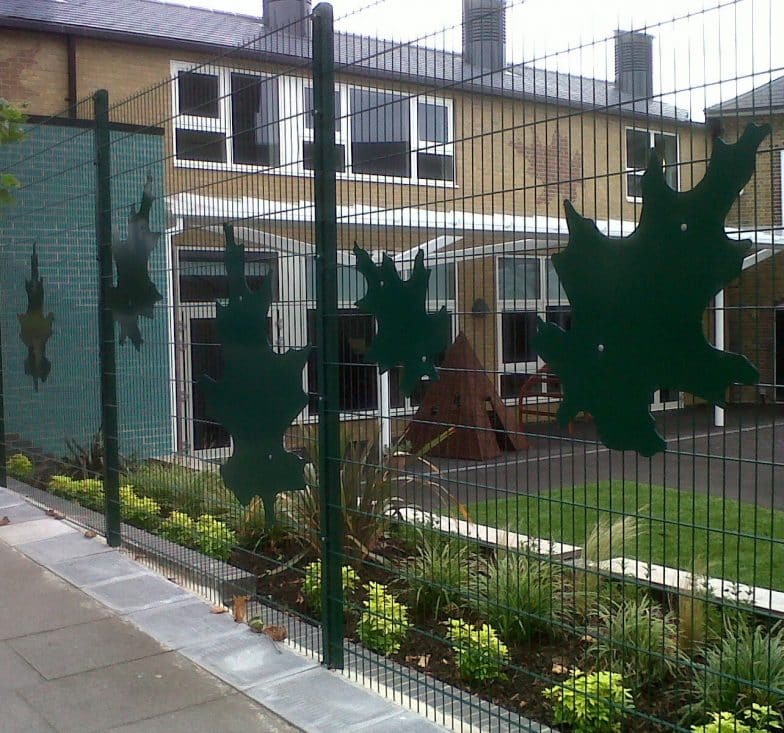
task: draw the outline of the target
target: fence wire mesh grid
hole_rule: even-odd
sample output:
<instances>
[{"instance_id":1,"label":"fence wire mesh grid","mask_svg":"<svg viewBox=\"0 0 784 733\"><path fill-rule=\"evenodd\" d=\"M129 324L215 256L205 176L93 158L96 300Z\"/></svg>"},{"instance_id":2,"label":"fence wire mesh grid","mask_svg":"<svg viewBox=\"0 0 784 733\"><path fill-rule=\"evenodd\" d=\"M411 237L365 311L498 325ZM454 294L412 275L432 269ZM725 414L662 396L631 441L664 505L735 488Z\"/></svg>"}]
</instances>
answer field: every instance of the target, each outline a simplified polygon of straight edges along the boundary
<instances>
[{"instance_id":1,"label":"fence wire mesh grid","mask_svg":"<svg viewBox=\"0 0 784 733\"><path fill-rule=\"evenodd\" d=\"M222 604L248 598L250 615L284 627L299 648L453 729L529 729L536 724L574 731L768 731L784 723L784 507L781 500L784 291L781 269L784 72L773 38L783 10L774 0L734 0L659 21L653 13L559 46L511 30L565 11L567 3L467 0L452 24L403 42L356 34L361 18L392 6L387 0L339 16L333 36L331 7L292 3L301 14L268 14L262 34L219 53L104 39L98 54L139 54L134 83L89 82L103 90L61 112L34 94L9 100L27 103L23 140L0 145L0 169L19 179L1 213L2 446L7 485L130 547ZM577 334L581 327L596 336L597 354L626 351L609 383L585 356L592 409L573 401L569 373L545 334ZM699 350L679 341L682 320L718 350L744 355L753 366L717 389L679 379ZM703 225L731 264L703 260L697 233ZM659 379L638 416L633 404L647 378ZM568 254L581 246L581 231L594 248L573 268ZM614 343L601 334L602 317L620 334Z\"/></svg>"}]
</instances>

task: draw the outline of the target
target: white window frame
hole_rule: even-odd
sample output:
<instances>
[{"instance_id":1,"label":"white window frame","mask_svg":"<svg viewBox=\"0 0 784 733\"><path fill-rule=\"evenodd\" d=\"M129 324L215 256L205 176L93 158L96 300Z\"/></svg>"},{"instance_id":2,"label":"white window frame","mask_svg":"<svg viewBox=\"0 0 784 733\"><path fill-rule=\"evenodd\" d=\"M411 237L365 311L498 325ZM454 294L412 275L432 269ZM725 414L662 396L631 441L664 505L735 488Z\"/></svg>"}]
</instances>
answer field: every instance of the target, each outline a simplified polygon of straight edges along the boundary
<instances>
[{"instance_id":1,"label":"white window frame","mask_svg":"<svg viewBox=\"0 0 784 733\"><path fill-rule=\"evenodd\" d=\"M231 74L240 74L262 78L276 78L272 75L254 70L230 67L205 66L191 63L171 61L172 79L173 119L171 140L175 167L244 172L256 172L261 171L285 173L287 167L286 162L290 157L285 149L286 142L291 139L284 130L284 100L291 100L288 80L278 77L276 81L278 88L278 117L280 129L280 163L272 166L234 162L232 118ZM178 77L180 72L192 72L208 75L217 76L219 81L219 118L213 118L179 114L179 90ZM223 134L227 162L191 160L177 157L176 134L178 129L185 129ZM302 119L302 115L289 114L290 119Z\"/></svg>"},{"instance_id":2,"label":"white window frame","mask_svg":"<svg viewBox=\"0 0 784 733\"><path fill-rule=\"evenodd\" d=\"M305 126L305 89L312 86L311 80L303 77L278 76L253 69L205 65L171 60L173 114L171 140L175 167L211 170L309 177L313 175L313 171L304 167L303 154L303 142L313 142L313 131ZM337 173L337 179L447 188L456 188L455 137L454 103L451 98L417 95L386 88L344 83L338 83L335 88L340 97L341 113L341 130L336 133L336 142L345 146L345 171ZM351 133L350 129L352 113L350 101L352 88L373 92L390 93L409 99L410 145L410 177L357 173L352 171ZM272 166L233 162L231 79L232 73L276 79L278 89L278 119L280 139L280 162ZM219 118L179 114L179 72L201 73L219 77ZM226 162L181 159L177 157L176 135L177 129L218 133L224 136ZM446 108L449 140L445 143L438 143L419 138L418 117L419 102L439 105ZM417 155L420 151L452 156L453 161L452 180L418 178Z\"/></svg>"},{"instance_id":3,"label":"white window frame","mask_svg":"<svg viewBox=\"0 0 784 733\"><path fill-rule=\"evenodd\" d=\"M503 397L501 387L501 380L503 375L520 373L525 374L533 374L544 364L540 358L523 362L505 362L503 351L503 314L508 313L532 313L544 319L546 315L547 295L547 273L546 264L547 258L531 254L515 255L510 253L509 255L501 254L495 258L495 268L497 303L496 315L497 351L497 362L499 366L497 381L497 388L504 401L511 404L517 401L517 396L511 397ZM501 277L501 261L508 260L532 260L537 262L538 266L539 298L502 298Z\"/></svg>"},{"instance_id":4,"label":"white window frame","mask_svg":"<svg viewBox=\"0 0 784 733\"><path fill-rule=\"evenodd\" d=\"M643 198L636 196L630 195L628 187L628 176L635 175L640 179L645 171L645 167L641 168L634 168L629 165L629 154L627 142L627 131L648 133L648 152L654 147L655 135L662 135L675 138L676 146L676 160L672 163L667 164L667 167L675 166L677 181L677 190L680 190L681 183L680 178L680 138L678 132L672 132L659 129L643 128L631 126L626 126L623 130L623 159L624 165L623 186L626 199L629 202L641 202Z\"/></svg>"}]
</instances>

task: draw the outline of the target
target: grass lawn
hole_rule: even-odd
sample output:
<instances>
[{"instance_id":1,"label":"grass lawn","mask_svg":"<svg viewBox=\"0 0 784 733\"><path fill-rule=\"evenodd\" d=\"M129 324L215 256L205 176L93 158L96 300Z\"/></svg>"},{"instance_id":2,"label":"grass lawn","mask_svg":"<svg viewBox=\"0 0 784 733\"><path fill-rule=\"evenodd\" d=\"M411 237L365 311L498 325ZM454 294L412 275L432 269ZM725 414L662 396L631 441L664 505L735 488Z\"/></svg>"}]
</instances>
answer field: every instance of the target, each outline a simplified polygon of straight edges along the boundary
<instances>
[{"instance_id":1,"label":"grass lawn","mask_svg":"<svg viewBox=\"0 0 784 733\"><path fill-rule=\"evenodd\" d=\"M613 482L584 487L566 488L539 495L478 503L468 508L472 518L479 523L505 528L531 536L551 539L582 546L587 536L601 518L612 521L629 514L637 516L638 536L627 541L624 554L629 557L759 586L784 590L784 513L745 503L665 488L621 482Z\"/></svg>"}]
</instances>

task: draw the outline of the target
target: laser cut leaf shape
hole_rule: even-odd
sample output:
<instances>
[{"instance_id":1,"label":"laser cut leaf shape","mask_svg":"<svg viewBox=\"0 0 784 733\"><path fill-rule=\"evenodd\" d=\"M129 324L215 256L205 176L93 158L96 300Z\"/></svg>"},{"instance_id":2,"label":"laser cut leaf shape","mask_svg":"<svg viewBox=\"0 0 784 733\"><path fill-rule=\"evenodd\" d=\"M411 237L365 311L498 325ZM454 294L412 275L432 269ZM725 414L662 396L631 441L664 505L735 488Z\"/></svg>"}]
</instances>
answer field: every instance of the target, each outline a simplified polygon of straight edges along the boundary
<instances>
[{"instance_id":1,"label":"laser cut leaf shape","mask_svg":"<svg viewBox=\"0 0 784 733\"><path fill-rule=\"evenodd\" d=\"M366 354L367 360L377 362L382 373L394 367L402 366L401 390L409 396L424 375L436 381L438 377L434 362L451 342L450 316L443 306L435 315L426 311L427 292L431 271L424 266L424 254L421 249L415 257L414 266L408 280L403 281L397 271L394 261L385 254L380 265L376 266L367 252L355 244L354 249L357 269L366 278L367 292L356 304L361 311L376 316L377 332Z\"/></svg>"},{"instance_id":2,"label":"laser cut leaf shape","mask_svg":"<svg viewBox=\"0 0 784 733\"><path fill-rule=\"evenodd\" d=\"M149 258L161 235L160 232L151 232L149 226L149 215L154 197L152 193L152 179L149 175L143 191L141 203L138 211L131 210L128 221L127 239L119 241L116 236L111 247L117 273L117 284L109 290L108 304L120 328L119 340L122 345L129 338L138 351L143 341L138 321L140 316L152 319L155 304L163 298L150 278L148 272Z\"/></svg>"},{"instance_id":3,"label":"laser cut leaf shape","mask_svg":"<svg viewBox=\"0 0 784 733\"><path fill-rule=\"evenodd\" d=\"M39 262L36 247L34 243L31 258L31 276L29 280L25 279L25 287L28 303L26 313L17 315L20 325L20 337L27 349L27 356L24 363L24 372L33 378L34 391L38 392L39 382L45 382L51 372L51 364L45 353L47 343L53 332L54 315L50 312L46 317L43 312L44 294L44 280L39 274Z\"/></svg>"},{"instance_id":4,"label":"laser cut leaf shape","mask_svg":"<svg viewBox=\"0 0 784 733\"><path fill-rule=\"evenodd\" d=\"M643 205L638 228L626 239L603 236L592 221L579 215L568 201L564 203L570 236L567 248L551 258L572 306L572 326L570 332L539 320L534 347L560 380L565 395L557 417L565 425L582 410L592 414L601 440L608 448L636 450L647 457L665 449L666 443L656 429L650 406L655 389L686 391L716 405L724 405L727 388L734 383L750 385L758 382L759 372L744 356L717 350L708 343L703 332L703 314L714 296L741 273L743 259L752 242L727 238L723 223L736 197L754 172L756 150L771 127L749 125L735 145L716 140L705 176L692 190L680 193L667 186L659 157L653 152L641 182Z\"/></svg>"},{"instance_id":5,"label":"laser cut leaf shape","mask_svg":"<svg viewBox=\"0 0 784 733\"><path fill-rule=\"evenodd\" d=\"M304 460L283 448L284 436L291 423L308 403L302 387L302 374L311 347L274 353L268 337L267 317L272 299L272 277L264 277L258 291L250 292L245 277L244 248L235 242L232 225L224 225L225 241L225 264L229 285L228 305L217 304L217 331L223 350L223 378L218 382L206 376L201 377L200 382L206 396L209 415L221 423L232 436L234 453L221 468L221 474L226 485L245 506L256 496L261 497L268 523L274 520L275 497L279 492L304 488Z\"/></svg>"}]
</instances>

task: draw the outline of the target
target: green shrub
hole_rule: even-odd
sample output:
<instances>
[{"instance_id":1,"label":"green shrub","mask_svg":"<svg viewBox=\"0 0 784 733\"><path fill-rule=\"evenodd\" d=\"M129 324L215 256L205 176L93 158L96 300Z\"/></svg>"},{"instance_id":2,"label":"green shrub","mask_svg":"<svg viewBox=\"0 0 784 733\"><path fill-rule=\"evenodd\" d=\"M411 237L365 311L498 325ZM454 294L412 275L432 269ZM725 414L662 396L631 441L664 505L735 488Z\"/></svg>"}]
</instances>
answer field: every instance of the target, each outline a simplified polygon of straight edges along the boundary
<instances>
[{"instance_id":1,"label":"green shrub","mask_svg":"<svg viewBox=\"0 0 784 733\"><path fill-rule=\"evenodd\" d=\"M509 551L498 551L493 561L488 565L487 576L481 583L479 596L471 602L478 612L486 614L489 621L507 641L522 641L537 633L546 633L552 635L557 631L557 622L569 614L564 591L566 580L559 567L547 561L523 557Z\"/></svg>"},{"instance_id":2,"label":"green shrub","mask_svg":"<svg viewBox=\"0 0 784 733\"><path fill-rule=\"evenodd\" d=\"M549 700L553 709L554 724L569 724L572 733L616 733L620 731L623 718L629 711L634 709L631 691L624 686L622 675L608 671L603 671L586 674L575 668L564 682L549 688L543 692L544 697Z\"/></svg>"},{"instance_id":3,"label":"green shrub","mask_svg":"<svg viewBox=\"0 0 784 733\"><path fill-rule=\"evenodd\" d=\"M453 618L449 620L448 638L455 650L458 670L461 678L468 682L490 682L505 678L503 668L509 658L509 649L498 637L494 629L489 624L484 624L478 629L468 622Z\"/></svg>"},{"instance_id":4,"label":"green shrub","mask_svg":"<svg viewBox=\"0 0 784 733\"><path fill-rule=\"evenodd\" d=\"M640 593L637 600L628 599L608 606L601 605L598 610L599 624L592 633L592 641L589 651L595 654L600 664L622 674L624 678L637 684L646 683L654 684L673 675L682 656L678 643L677 628L671 616L653 603L646 594Z\"/></svg>"},{"instance_id":5,"label":"green shrub","mask_svg":"<svg viewBox=\"0 0 784 733\"><path fill-rule=\"evenodd\" d=\"M8 475L20 480L24 481L30 478L34 472L34 466L31 460L25 455L21 453L17 453L8 458L6 467Z\"/></svg>"},{"instance_id":6,"label":"green shrub","mask_svg":"<svg viewBox=\"0 0 784 733\"><path fill-rule=\"evenodd\" d=\"M752 708L744 710L737 714L726 712L710 713L711 722L705 724L691 726L692 733L766 733L782 729L782 717L779 713L769 706L754 704Z\"/></svg>"},{"instance_id":7,"label":"green shrub","mask_svg":"<svg viewBox=\"0 0 784 733\"><path fill-rule=\"evenodd\" d=\"M126 472L123 482L133 486L136 493L140 496L151 498L159 504L164 514L176 511L187 514L195 520L205 513L227 521L238 519L242 513L240 504L233 495L225 486L217 473L202 471L195 471L177 464L153 462L139 465L135 470Z\"/></svg>"},{"instance_id":8,"label":"green shrub","mask_svg":"<svg viewBox=\"0 0 784 733\"><path fill-rule=\"evenodd\" d=\"M305 575L303 585L303 595L309 607L315 614L320 615L322 606L321 560L309 563L305 568ZM348 596L355 590L359 583L359 577L355 570L349 565L345 565L341 567L342 585L344 597Z\"/></svg>"},{"instance_id":9,"label":"green shrub","mask_svg":"<svg viewBox=\"0 0 784 733\"><path fill-rule=\"evenodd\" d=\"M737 711L757 705L780 707L784 702L784 626L780 623L768 630L745 619L741 616L736 616L725 625L724 635L719 643L705 649L705 668L695 668L693 680L693 690L700 699L704 710Z\"/></svg>"},{"instance_id":10,"label":"green shrub","mask_svg":"<svg viewBox=\"0 0 784 733\"><path fill-rule=\"evenodd\" d=\"M160 513L162 508L151 498L138 496L130 486L120 486L121 517L125 521L148 530L155 530L161 522Z\"/></svg>"},{"instance_id":11,"label":"green shrub","mask_svg":"<svg viewBox=\"0 0 784 733\"><path fill-rule=\"evenodd\" d=\"M77 480L61 475L56 475L51 477L48 488L51 493L68 499L95 511L104 511L104 497L102 480L96 479L87 479Z\"/></svg>"},{"instance_id":12,"label":"green shrub","mask_svg":"<svg viewBox=\"0 0 784 733\"><path fill-rule=\"evenodd\" d=\"M362 643L371 650L384 655L397 652L410 626L407 607L395 599L391 592L384 585L374 582L369 582L365 587L368 593L368 597L364 602L365 609L361 616L358 627L358 634Z\"/></svg>"},{"instance_id":13,"label":"green shrub","mask_svg":"<svg viewBox=\"0 0 784 733\"><path fill-rule=\"evenodd\" d=\"M237 543L236 533L225 523L208 514L200 516L195 525L197 548L206 555L222 560L226 560L230 557L232 549Z\"/></svg>"},{"instance_id":14,"label":"green shrub","mask_svg":"<svg viewBox=\"0 0 784 733\"><path fill-rule=\"evenodd\" d=\"M170 516L162 522L159 529L159 533L168 540L187 547L196 548L198 545L198 537L195 523L190 516L182 512L173 512Z\"/></svg>"},{"instance_id":15,"label":"green shrub","mask_svg":"<svg viewBox=\"0 0 784 733\"><path fill-rule=\"evenodd\" d=\"M471 585L476 582L480 564L472 556L469 546L464 542L446 539L434 532L424 532L420 530L416 556L407 562L404 568L404 581L410 592L412 604L416 609L426 611L428 615L437 618L443 606L463 604L471 594Z\"/></svg>"}]
</instances>

